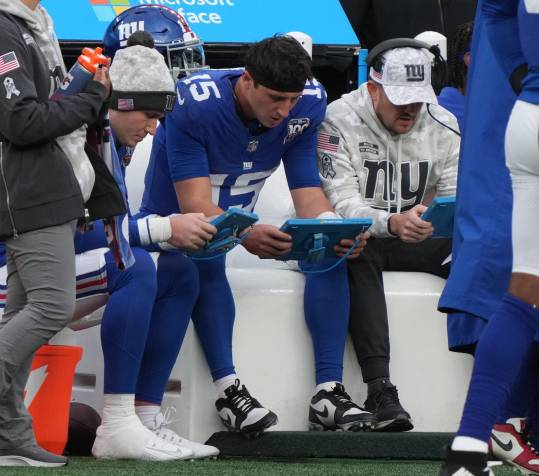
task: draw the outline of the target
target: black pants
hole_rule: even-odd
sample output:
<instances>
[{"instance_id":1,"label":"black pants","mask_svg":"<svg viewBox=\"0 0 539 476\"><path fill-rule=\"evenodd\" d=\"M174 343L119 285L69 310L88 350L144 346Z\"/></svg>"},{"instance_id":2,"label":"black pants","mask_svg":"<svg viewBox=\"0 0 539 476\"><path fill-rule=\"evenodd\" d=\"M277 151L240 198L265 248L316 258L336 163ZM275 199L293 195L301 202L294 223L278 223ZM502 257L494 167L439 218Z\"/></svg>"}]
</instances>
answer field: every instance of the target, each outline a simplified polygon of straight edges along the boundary
<instances>
[{"instance_id":1,"label":"black pants","mask_svg":"<svg viewBox=\"0 0 539 476\"><path fill-rule=\"evenodd\" d=\"M424 272L447 278L449 271L449 264L441 265L451 252L451 239L428 239L420 243L406 243L398 238L387 238L381 239L371 238L359 259L348 261L348 274L350 290L350 319L349 328L359 364L362 371L363 380L366 382L379 377L389 377L390 350L388 321L382 275L382 271L409 271Z\"/></svg>"}]
</instances>

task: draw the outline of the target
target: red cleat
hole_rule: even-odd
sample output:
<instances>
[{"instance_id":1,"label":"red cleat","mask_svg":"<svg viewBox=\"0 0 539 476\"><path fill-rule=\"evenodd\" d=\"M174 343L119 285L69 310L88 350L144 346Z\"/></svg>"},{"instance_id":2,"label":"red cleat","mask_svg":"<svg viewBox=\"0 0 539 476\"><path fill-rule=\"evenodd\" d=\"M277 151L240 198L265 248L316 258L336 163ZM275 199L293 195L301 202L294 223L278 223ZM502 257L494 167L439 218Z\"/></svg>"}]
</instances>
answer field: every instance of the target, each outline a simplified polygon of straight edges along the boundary
<instances>
[{"instance_id":1,"label":"red cleat","mask_svg":"<svg viewBox=\"0 0 539 476\"><path fill-rule=\"evenodd\" d=\"M493 428L490 441L489 446L494 457L514 466L522 473L528 475L539 475L539 454L532 446L526 434L526 420L519 418L511 418L504 424L495 424Z\"/></svg>"}]
</instances>

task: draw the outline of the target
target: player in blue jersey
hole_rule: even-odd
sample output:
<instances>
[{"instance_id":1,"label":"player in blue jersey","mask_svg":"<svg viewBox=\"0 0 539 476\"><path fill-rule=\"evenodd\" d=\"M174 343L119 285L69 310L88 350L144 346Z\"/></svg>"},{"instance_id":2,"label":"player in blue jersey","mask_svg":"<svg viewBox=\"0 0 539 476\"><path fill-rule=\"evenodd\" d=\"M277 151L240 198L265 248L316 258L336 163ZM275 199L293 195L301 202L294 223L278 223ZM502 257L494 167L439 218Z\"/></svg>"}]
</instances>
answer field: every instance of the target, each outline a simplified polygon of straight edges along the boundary
<instances>
[{"instance_id":1,"label":"player in blue jersey","mask_svg":"<svg viewBox=\"0 0 539 476\"><path fill-rule=\"evenodd\" d=\"M539 201L539 78L539 4L530 0L483 0L482 9L490 41L499 63L514 89L519 95L511 114L505 136L506 161L511 173L513 193L512 234L513 246L513 260L512 273L507 292L498 308L487 324L477 347L474 369L460 426L440 475L475 474L493 474L487 467L488 442L493 424L503 408L515 382L526 365L539 327L539 250L537 239L539 229L536 212ZM518 442L510 438L500 442L504 446L519 448ZM535 467L519 468L529 474L539 474L539 467L534 461Z\"/></svg>"},{"instance_id":2,"label":"player in blue jersey","mask_svg":"<svg viewBox=\"0 0 539 476\"><path fill-rule=\"evenodd\" d=\"M230 207L252 210L265 181L283 161L297 217L336 217L321 188L316 163L317 128L324 117L326 106L326 91L312 76L310 58L297 41L288 37L278 36L257 42L247 52L245 69L207 70L177 83L177 100L173 111L157 131L145 180L145 189L141 209L141 213L165 215L180 212L201 212L208 216L218 215ZM349 300L347 287L335 286L335 273L347 273L344 264L331 272L307 277L305 292L305 316L313 338L316 366L316 391L311 403L309 420L312 429L369 429L376 419L352 402L342 386L342 365L348 318ZM218 395L216 405L220 418L228 429L245 433L259 433L277 422L277 416L258 402L238 380L232 358L232 333L234 321L234 301L225 273L225 259L196 262L200 277L200 296L191 315L206 356ZM260 257L273 258L286 254L291 248L291 237L272 225L256 224L243 244L248 251ZM338 246L343 255L352 244L349 240ZM350 257L357 257L365 241Z\"/></svg>"},{"instance_id":3,"label":"player in blue jersey","mask_svg":"<svg viewBox=\"0 0 539 476\"><path fill-rule=\"evenodd\" d=\"M101 326L101 337L104 360L104 405L101 424L97 431L92 453L98 458L111 459L125 458L162 461L213 456L218 453L216 448L189 441L174 433L158 415L166 386L184 336L192 307L198 295L198 281L196 269L182 253L151 254L142 248L134 247L130 249L135 259L133 264L121 272L117 267L113 253L107 252L102 258L108 298ZM174 91L174 84L162 56L153 49L142 46L133 46L120 51L115 55L111 73L114 92L109 102L110 142L106 130L94 151L100 151L106 162L108 149L114 163L126 163L128 148L133 147L146 135L155 133L157 122L171 106L169 91ZM215 229L199 214L160 218L160 225L156 226L148 220L143 220L155 242L166 241L181 248L196 249L213 235ZM77 237L76 248L77 253L102 248L106 243L102 226L97 222L94 231ZM168 236L161 233L164 221L168 222Z\"/></svg>"},{"instance_id":4,"label":"player in blue jersey","mask_svg":"<svg viewBox=\"0 0 539 476\"><path fill-rule=\"evenodd\" d=\"M438 104L451 112L457 118L460 132L463 132L464 122L465 101L467 78L471 60L471 45L473 30L473 21L457 26L454 38L450 44L448 57L449 75L449 85L443 88L438 97Z\"/></svg>"},{"instance_id":5,"label":"player in blue jersey","mask_svg":"<svg viewBox=\"0 0 539 476\"><path fill-rule=\"evenodd\" d=\"M215 447L196 443L181 437L169 428L170 419L160 409L166 385L184 337L193 305L198 295L198 273L192 262L181 253L149 253L139 245L150 245L156 250L167 248L196 250L212 237L216 229L199 213L159 217L155 216L129 220L130 239L136 262L121 273L115 268L111 252L104 256L108 298L101 328L101 335L105 366L103 420L98 430L92 453L99 458L124 458L162 460L212 457L219 453ZM114 93L110 101L111 155L118 155L124 166L128 164L133 148L147 133L154 135L158 119L163 119L163 114L156 114L152 107L150 91L158 84L175 84L170 77L196 66L192 49L201 50L201 42L182 17L166 7L140 6L126 11L109 26L104 41L107 55L114 55ZM103 233L97 226L93 233L81 236L77 244L78 252L103 246ZM144 44L150 48L139 46L115 51L125 45L120 36L124 24L131 24L134 17L146 30L127 39L127 44ZM162 54L168 63L159 68L141 61L149 52L163 62ZM168 111L172 104L167 95L163 110ZM95 150L106 151L107 147L101 142ZM102 136L106 143L106 131Z\"/></svg>"}]
</instances>

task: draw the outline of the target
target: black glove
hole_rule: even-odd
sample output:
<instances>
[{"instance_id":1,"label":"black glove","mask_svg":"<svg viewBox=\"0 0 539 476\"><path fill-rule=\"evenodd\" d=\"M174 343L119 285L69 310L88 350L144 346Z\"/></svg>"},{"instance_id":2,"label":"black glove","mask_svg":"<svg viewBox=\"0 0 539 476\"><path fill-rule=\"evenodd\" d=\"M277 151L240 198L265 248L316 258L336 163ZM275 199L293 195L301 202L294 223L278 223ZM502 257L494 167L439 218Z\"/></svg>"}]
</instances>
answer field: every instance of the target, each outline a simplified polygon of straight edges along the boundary
<instances>
[{"instance_id":1,"label":"black glove","mask_svg":"<svg viewBox=\"0 0 539 476\"><path fill-rule=\"evenodd\" d=\"M516 68L511 74L509 79L512 88L514 92L518 95L520 94L522 87L522 81L528 73L528 64L524 63Z\"/></svg>"}]
</instances>

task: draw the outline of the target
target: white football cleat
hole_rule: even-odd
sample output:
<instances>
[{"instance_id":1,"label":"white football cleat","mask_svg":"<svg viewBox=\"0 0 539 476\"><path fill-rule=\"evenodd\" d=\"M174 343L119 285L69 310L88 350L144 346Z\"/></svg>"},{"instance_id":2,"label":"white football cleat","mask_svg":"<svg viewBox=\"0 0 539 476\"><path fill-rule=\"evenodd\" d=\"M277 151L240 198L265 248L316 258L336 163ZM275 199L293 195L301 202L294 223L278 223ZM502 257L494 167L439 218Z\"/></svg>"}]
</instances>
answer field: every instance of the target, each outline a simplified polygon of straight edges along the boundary
<instances>
[{"instance_id":1,"label":"white football cleat","mask_svg":"<svg viewBox=\"0 0 539 476\"><path fill-rule=\"evenodd\" d=\"M183 460L192 458L193 450L164 441L143 425L137 416L134 414L113 422L107 422L98 427L92 453L97 459L131 459L149 461L162 461Z\"/></svg>"},{"instance_id":2,"label":"white football cleat","mask_svg":"<svg viewBox=\"0 0 539 476\"><path fill-rule=\"evenodd\" d=\"M213 446L203 444L189 440L179 435L167 426L174 422L173 417L176 412L175 407L169 407L165 410L164 414L160 412L156 415L153 426L149 428L154 434L168 443L176 445L182 448L188 448L193 452L191 459L205 459L216 458L219 454L219 449Z\"/></svg>"}]
</instances>

